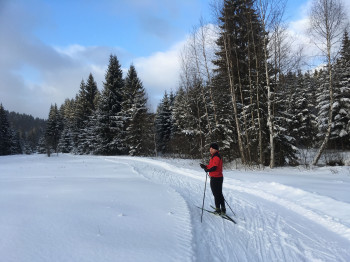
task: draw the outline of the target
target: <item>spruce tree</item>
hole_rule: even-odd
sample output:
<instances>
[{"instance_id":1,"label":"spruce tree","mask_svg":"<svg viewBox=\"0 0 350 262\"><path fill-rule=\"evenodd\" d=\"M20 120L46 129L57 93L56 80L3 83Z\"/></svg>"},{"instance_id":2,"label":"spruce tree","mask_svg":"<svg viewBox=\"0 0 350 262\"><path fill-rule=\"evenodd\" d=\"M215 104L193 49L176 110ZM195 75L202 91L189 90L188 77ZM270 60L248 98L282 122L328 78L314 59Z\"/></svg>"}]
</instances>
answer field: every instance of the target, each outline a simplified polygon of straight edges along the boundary
<instances>
[{"instance_id":1,"label":"spruce tree","mask_svg":"<svg viewBox=\"0 0 350 262\"><path fill-rule=\"evenodd\" d=\"M95 131L97 136L97 143L98 147L95 149L95 153L109 155L122 154L126 153L126 148L123 142L124 138L124 121L122 113L122 104L124 96L123 92L124 86L124 82L121 67L117 58L115 55L111 55L110 58L108 68L105 77L104 88L101 94L96 114L97 114L97 127Z\"/></svg>"},{"instance_id":2,"label":"spruce tree","mask_svg":"<svg viewBox=\"0 0 350 262\"><path fill-rule=\"evenodd\" d=\"M48 156L50 156L51 152L53 151L57 153L58 153L58 145L60 137L63 127L63 122L56 104L55 105L51 105L48 119L45 134L45 138Z\"/></svg>"},{"instance_id":3,"label":"spruce tree","mask_svg":"<svg viewBox=\"0 0 350 262\"><path fill-rule=\"evenodd\" d=\"M335 102L333 108L333 125L330 140L332 148L337 148L342 150L350 148L349 144L350 138L350 43L349 36L346 30L343 37L341 52L340 53L340 57L335 65L335 72L334 77L335 81L334 90L334 98Z\"/></svg>"},{"instance_id":4,"label":"spruce tree","mask_svg":"<svg viewBox=\"0 0 350 262\"><path fill-rule=\"evenodd\" d=\"M148 140L152 139L146 127L149 123L146 94L141 81L138 77L135 67L131 65L125 80L125 88L123 106L123 110L125 117L126 134L125 139L125 143L128 148L128 155L147 155L149 151L148 146L145 142Z\"/></svg>"},{"instance_id":5,"label":"spruce tree","mask_svg":"<svg viewBox=\"0 0 350 262\"><path fill-rule=\"evenodd\" d=\"M225 144L231 147L234 142L237 145L239 154L243 162L247 164L255 162L263 162L263 149L267 148L268 142L266 127L266 114L267 108L266 101L267 93L265 89L265 70L263 42L265 33L259 20L251 0L225 0L219 18L221 31L217 43L218 47L217 58L213 63L217 66L216 75L213 83L215 88L226 89L221 95L219 99L223 100L226 96L229 97L229 101L215 102L219 106L223 106L230 102L231 112L224 112L228 115L233 115L234 119L229 123L235 127L226 129L224 125L223 131L231 131L235 132L224 136L226 137L231 136L231 140L226 140Z\"/></svg>"},{"instance_id":6,"label":"spruce tree","mask_svg":"<svg viewBox=\"0 0 350 262\"><path fill-rule=\"evenodd\" d=\"M190 151L188 139L189 132L187 132L187 125L190 118L189 113L190 102L188 100L188 96L182 87L180 87L175 96L174 104L172 113L172 117L173 121L171 133L171 144L172 152L178 156L187 156Z\"/></svg>"},{"instance_id":7,"label":"spruce tree","mask_svg":"<svg viewBox=\"0 0 350 262\"><path fill-rule=\"evenodd\" d=\"M61 106L59 111L61 116L63 120L63 130L59 140L58 147L59 152L65 153L69 153L73 152L76 146L75 142L74 141L76 136L75 119L75 100L73 99L66 99L64 103Z\"/></svg>"},{"instance_id":8,"label":"spruce tree","mask_svg":"<svg viewBox=\"0 0 350 262\"><path fill-rule=\"evenodd\" d=\"M316 105L316 101L315 94L316 85L315 81L308 71L303 76L303 84L304 92L301 91L301 93L304 93L305 99L301 99L302 103L301 124L300 128L299 128L302 135L300 139L300 144L307 148L311 148L315 145L315 141L317 133L316 111L315 109Z\"/></svg>"},{"instance_id":9,"label":"spruce tree","mask_svg":"<svg viewBox=\"0 0 350 262\"><path fill-rule=\"evenodd\" d=\"M89 145L91 137L91 133L89 133L89 122L96 108L96 98L98 95L99 91L98 91L96 82L95 82L92 74L90 73L86 84L82 81L76 103L76 122L77 120L76 126L78 130L77 145L75 149L76 153L83 154L90 153Z\"/></svg>"},{"instance_id":10,"label":"spruce tree","mask_svg":"<svg viewBox=\"0 0 350 262\"><path fill-rule=\"evenodd\" d=\"M290 106L289 113L291 117L290 134L296 141L296 146L303 148L310 148L313 144L314 137L316 136L316 116L312 112L312 107L316 106L312 102L312 85L310 77L307 73L305 76L299 71L297 76L296 76L294 88L292 87L293 93Z\"/></svg>"},{"instance_id":11,"label":"spruce tree","mask_svg":"<svg viewBox=\"0 0 350 262\"><path fill-rule=\"evenodd\" d=\"M317 112L317 116L316 118L318 130L317 137L318 143L326 134L328 125L329 107L330 107L329 100L329 82L327 76L328 76L327 69L325 70L321 70L317 73L316 78L317 83L316 98L317 106L316 104Z\"/></svg>"},{"instance_id":12,"label":"spruce tree","mask_svg":"<svg viewBox=\"0 0 350 262\"><path fill-rule=\"evenodd\" d=\"M204 154L208 152L205 147L205 137L208 132L207 126L208 128L208 123L206 115L204 102L201 93L203 89L201 79L195 78L187 90L187 98L189 103L189 107L187 108L186 121L186 141L188 144L186 153L192 158L204 158Z\"/></svg>"},{"instance_id":13,"label":"spruce tree","mask_svg":"<svg viewBox=\"0 0 350 262\"><path fill-rule=\"evenodd\" d=\"M22 148L24 148L24 140L20 138L20 134L19 131L16 131L12 129L11 132L11 150L10 148L11 154L22 154L23 152ZM28 154L30 154L30 151L27 151Z\"/></svg>"},{"instance_id":14,"label":"spruce tree","mask_svg":"<svg viewBox=\"0 0 350 262\"><path fill-rule=\"evenodd\" d=\"M172 126L172 102L170 98L167 93L166 91L165 93L162 100L157 109L155 120L156 142L156 148L157 152L161 154L170 153L169 144L171 136Z\"/></svg>"},{"instance_id":15,"label":"spruce tree","mask_svg":"<svg viewBox=\"0 0 350 262\"><path fill-rule=\"evenodd\" d=\"M297 165L296 156L296 146L295 148L298 126L299 123L298 118L298 111L295 105L295 101L298 100L296 92L296 87L298 83L295 73L290 72L285 76L281 74L280 83L276 86L275 93L275 104L274 102L275 110L274 115L275 121L274 125L275 131L275 165L282 166L286 164L293 165Z\"/></svg>"},{"instance_id":16,"label":"spruce tree","mask_svg":"<svg viewBox=\"0 0 350 262\"><path fill-rule=\"evenodd\" d=\"M0 104L0 155L7 155L11 154L12 136L12 134L10 126L6 112L2 104Z\"/></svg>"}]
</instances>

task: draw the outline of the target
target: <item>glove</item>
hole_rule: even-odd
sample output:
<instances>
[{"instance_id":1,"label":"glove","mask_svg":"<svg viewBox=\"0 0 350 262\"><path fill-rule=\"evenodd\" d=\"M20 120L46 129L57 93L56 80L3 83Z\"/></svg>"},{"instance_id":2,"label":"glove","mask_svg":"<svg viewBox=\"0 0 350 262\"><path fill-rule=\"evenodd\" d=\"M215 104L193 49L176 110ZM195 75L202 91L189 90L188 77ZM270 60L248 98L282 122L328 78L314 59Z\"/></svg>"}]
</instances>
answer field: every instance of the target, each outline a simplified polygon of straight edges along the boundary
<instances>
[{"instance_id":1,"label":"glove","mask_svg":"<svg viewBox=\"0 0 350 262\"><path fill-rule=\"evenodd\" d=\"M206 170L206 165L205 165L201 163L200 162L200 167L205 170Z\"/></svg>"}]
</instances>

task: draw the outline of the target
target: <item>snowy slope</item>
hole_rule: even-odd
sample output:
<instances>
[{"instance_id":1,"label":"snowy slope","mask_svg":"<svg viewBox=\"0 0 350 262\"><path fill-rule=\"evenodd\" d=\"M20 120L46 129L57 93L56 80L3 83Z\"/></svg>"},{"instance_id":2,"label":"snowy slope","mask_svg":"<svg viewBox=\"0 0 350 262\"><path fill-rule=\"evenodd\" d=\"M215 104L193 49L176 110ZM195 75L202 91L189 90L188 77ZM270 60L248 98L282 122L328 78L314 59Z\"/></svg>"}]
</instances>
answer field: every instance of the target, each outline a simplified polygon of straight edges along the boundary
<instances>
[{"instance_id":1,"label":"snowy slope","mask_svg":"<svg viewBox=\"0 0 350 262\"><path fill-rule=\"evenodd\" d=\"M350 167L321 168L306 170L291 168L258 171L250 170L225 170L224 193L226 199L237 215L228 210L228 214L238 221L237 225L205 212L200 223L201 211L195 205L201 206L204 188L205 174L199 167L197 161L123 157L106 157L61 155L48 158L43 155L28 156L8 156L0 158L0 261L195 261L350 261ZM213 201L208 183L204 207L209 209Z\"/></svg>"}]
</instances>

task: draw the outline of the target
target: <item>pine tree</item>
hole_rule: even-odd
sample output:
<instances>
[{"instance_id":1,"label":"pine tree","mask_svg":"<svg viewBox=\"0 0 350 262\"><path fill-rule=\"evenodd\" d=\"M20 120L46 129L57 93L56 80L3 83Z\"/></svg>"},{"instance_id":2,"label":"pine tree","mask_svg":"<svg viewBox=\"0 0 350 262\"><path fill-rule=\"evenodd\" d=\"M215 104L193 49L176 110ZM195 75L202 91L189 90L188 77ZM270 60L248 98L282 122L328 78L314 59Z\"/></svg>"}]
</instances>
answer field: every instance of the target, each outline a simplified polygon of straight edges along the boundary
<instances>
[{"instance_id":1,"label":"pine tree","mask_svg":"<svg viewBox=\"0 0 350 262\"><path fill-rule=\"evenodd\" d=\"M20 138L20 134L19 132L12 129L11 132L11 154L22 154L23 152L22 148L24 147L24 140Z\"/></svg>"},{"instance_id":2,"label":"pine tree","mask_svg":"<svg viewBox=\"0 0 350 262\"><path fill-rule=\"evenodd\" d=\"M282 166L286 164L293 165L297 165L296 154L296 141L298 126L298 111L295 105L295 101L298 100L296 92L296 87L298 84L298 80L295 74L296 73L288 72L286 76L281 74L280 81L276 86L275 93L274 112L275 124L274 122L275 134L275 165Z\"/></svg>"},{"instance_id":3,"label":"pine tree","mask_svg":"<svg viewBox=\"0 0 350 262\"><path fill-rule=\"evenodd\" d=\"M56 104L55 105L51 105L48 119L45 134L45 138L48 156L50 156L52 150L53 151L57 153L58 153L58 145L60 137L63 127L63 120L60 115L59 111Z\"/></svg>"},{"instance_id":4,"label":"pine tree","mask_svg":"<svg viewBox=\"0 0 350 262\"><path fill-rule=\"evenodd\" d=\"M123 92L124 84L121 67L116 56L110 55L109 65L105 77L104 88L101 95L96 113L97 115L97 127L95 131L97 136L97 142L98 146L95 150L95 153L109 155L122 154L126 153L126 148L123 142L124 138L124 117L122 113L122 104L124 96Z\"/></svg>"},{"instance_id":5,"label":"pine tree","mask_svg":"<svg viewBox=\"0 0 350 262\"><path fill-rule=\"evenodd\" d=\"M304 75L299 71L297 76L295 78L295 83L291 100L289 113L291 116L290 135L296 140L296 144L298 147L309 148L314 144L314 138L316 135L316 116L312 112L312 107L316 106L312 102L312 85L310 82L310 76L307 74Z\"/></svg>"},{"instance_id":6,"label":"pine tree","mask_svg":"<svg viewBox=\"0 0 350 262\"><path fill-rule=\"evenodd\" d=\"M318 128L317 139L318 141L322 140L320 139L325 136L327 130L328 124L329 106L330 108L329 99L329 84L327 76L328 76L327 70L320 70L316 76L316 79L318 87L316 92L316 98L317 106L316 104L317 111L317 115L316 119Z\"/></svg>"},{"instance_id":7,"label":"pine tree","mask_svg":"<svg viewBox=\"0 0 350 262\"><path fill-rule=\"evenodd\" d=\"M58 151L62 153L71 153L73 150L73 145L74 143L72 137L71 130L68 128L64 128L61 134L58 144Z\"/></svg>"},{"instance_id":8,"label":"pine tree","mask_svg":"<svg viewBox=\"0 0 350 262\"><path fill-rule=\"evenodd\" d=\"M39 139L43 134L45 127L46 121L42 119L36 118L30 115L25 114L21 114L14 112L7 112L8 120L13 131L11 136L18 141L14 141L14 149L13 153L22 153L30 154L35 152L38 144Z\"/></svg>"},{"instance_id":9,"label":"pine tree","mask_svg":"<svg viewBox=\"0 0 350 262\"><path fill-rule=\"evenodd\" d=\"M207 113L203 99L202 93L203 89L200 79L196 78L191 81L189 86L186 87L186 92L184 92L183 88L180 88L178 93L174 100L172 112L172 122L171 141L170 145L171 151L178 151L176 153L191 157L203 158L205 146L205 140L206 134L210 133L208 126L208 120ZM185 145L180 151L180 145ZM178 141L181 139L182 137L182 141Z\"/></svg>"},{"instance_id":10,"label":"pine tree","mask_svg":"<svg viewBox=\"0 0 350 262\"><path fill-rule=\"evenodd\" d=\"M215 128L214 127L212 136L208 140L210 144L213 141L220 141L220 152L227 157L229 161L236 159L240 157L240 151L236 149L240 148L239 147L237 139L236 120L232 103L232 97L228 88L229 85L226 73L221 71L217 71L213 79L213 84L215 92L213 94L213 99L217 107L216 109L218 126L217 124Z\"/></svg>"},{"instance_id":11,"label":"pine tree","mask_svg":"<svg viewBox=\"0 0 350 262\"><path fill-rule=\"evenodd\" d=\"M303 87L305 99L301 98L302 103L301 108L302 108L301 117L301 125L299 129L301 134L302 134L299 143L306 148L312 148L315 144L315 140L317 133L316 110L315 111L316 103L315 92L316 86L315 88L316 83L312 76L308 72L303 75ZM299 92L303 93L302 91Z\"/></svg>"},{"instance_id":12,"label":"pine tree","mask_svg":"<svg viewBox=\"0 0 350 262\"><path fill-rule=\"evenodd\" d=\"M345 31L343 38L341 51L340 56L335 66L335 72L334 77L335 81L334 90L334 98L335 102L333 106L333 123L331 135L330 140L333 148L337 148L342 150L349 149L350 133L350 42L349 37L347 31Z\"/></svg>"},{"instance_id":13,"label":"pine tree","mask_svg":"<svg viewBox=\"0 0 350 262\"><path fill-rule=\"evenodd\" d=\"M42 136L39 140L36 150L39 154L43 154L47 153L47 148L45 138L45 136Z\"/></svg>"},{"instance_id":14,"label":"pine tree","mask_svg":"<svg viewBox=\"0 0 350 262\"><path fill-rule=\"evenodd\" d=\"M1 103L0 105L0 155L8 155L12 153L11 151L12 139L12 133L9 122L8 123L8 118L4 108Z\"/></svg>"},{"instance_id":15,"label":"pine tree","mask_svg":"<svg viewBox=\"0 0 350 262\"><path fill-rule=\"evenodd\" d=\"M168 95L166 91L165 93L162 100L157 109L155 120L156 142L156 148L157 152L162 154L169 153L170 153L169 144L171 136L172 126L172 103L171 99Z\"/></svg>"},{"instance_id":16,"label":"pine tree","mask_svg":"<svg viewBox=\"0 0 350 262\"><path fill-rule=\"evenodd\" d=\"M97 85L91 73L90 74L86 84L82 81L77 99L76 100L76 127L78 131L77 141L77 145L75 151L79 154L83 154L90 153L89 148L90 141L91 137L91 133L89 133L89 122L96 108L96 97L98 96L99 92L97 88Z\"/></svg>"},{"instance_id":17,"label":"pine tree","mask_svg":"<svg viewBox=\"0 0 350 262\"><path fill-rule=\"evenodd\" d=\"M190 117L189 114L189 110L190 104L188 100L188 96L187 95L182 87L180 87L175 96L174 104L172 114L173 124L172 122L171 139L171 143L170 145L173 153L178 156L187 156L190 151L189 142L187 136L190 135L187 128L187 123L188 125Z\"/></svg>"},{"instance_id":18,"label":"pine tree","mask_svg":"<svg viewBox=\"0 0 350 262\"><path fill-rule=\"evenodd\" d=\"M59 152L65 153L69 153L73 152L76 146L75 142L77 134L75 126L75 103L74 99L66 99L63 105L61 105L60 110L60 114L63 120L63 130L60 137L58 145L58 148Z\"/></svg>"},{"instance_id":19,"label":"pine tree","mask_svg":"<svg viewBox=\"0 0 350 262\"><path fill-rule=\"evenodd\" d=\"M85 86L86 90L86 94L85 98L87 102L87 115L91 116L96 109L97 105L97 99L99 96L99 91L97 87L97 85L92 74L90 73L86 84Z\"/></svg>"},{"instance_id":20,"label":"pine tree","mask_svg":"<svg viewBox=\"0 0 350 262\"><path fill-rule=\"evenodd\" d=\"M123 110L125 117L126 135L125 142L128 148L129 155L141 155L148 154L149 152L148 146L145 142L151 139L152 134L146 132L147 128L146 127L149 123L149 116L147 106L147 100L144 88L141 81L138 77L135 67L131 65L128 72L127 76L125 80L125 88L123 106Z\"/></svg>"}]
</instances>

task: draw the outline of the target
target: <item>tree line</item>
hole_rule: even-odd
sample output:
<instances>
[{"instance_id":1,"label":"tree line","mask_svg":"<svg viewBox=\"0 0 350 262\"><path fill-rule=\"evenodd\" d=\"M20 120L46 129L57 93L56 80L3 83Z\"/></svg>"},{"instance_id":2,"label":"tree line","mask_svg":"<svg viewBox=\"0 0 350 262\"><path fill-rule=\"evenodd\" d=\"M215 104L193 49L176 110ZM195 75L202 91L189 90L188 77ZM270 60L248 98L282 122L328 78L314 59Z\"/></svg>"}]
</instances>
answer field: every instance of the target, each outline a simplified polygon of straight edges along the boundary
<instances>
[{"instance_id":1,"label":"tree line","mask_svg":"<svg viewBox=\"0 0 350 262\"><path fill-rule=\"evenodd\" d=\"M2 104L0 104L0 155L23 154L21 153L30 154L36 152L39 140L44 133L46 125L46 121L26 114L22 114L6 111Z\"/></svg>"},{"instance_id":2,"label":"tree line","mask_svg":"<svg viewBox=\"0 0 350 262\"><path fill-rule=\"evenodd\" d=\"M120 63L115 55L111 55L103 86L103 90L100 93L95 82L92 74L90 74L86 82L82 80L79 91L74 99L67 99L58 109L57 105L52 105L50 109L46 130L40 146L40 152L49 154L55 152L82 154L119 155L151 155L153 151L153 139L151 130L153 121L152 116L147 107L147 97L142 83L137 74L135 67L132 64L124 80Z\"/></svg>"},{"instance_id":3,"label":"tree line","mask_svg":"<svg viewBox=\"0 0 350 262\"><path fill-rule=\"evenodd\" d=\"M299 65L303 58L302 53L293 49L286 36L286 26L282 23L283 7L282 1L268 0L225 0L214 2L213 10L216 15L216 25L206 24L201 20L199 26L195 28L180 56L181 64L179 87L175 92L165 93L155 113L151 113L147 107L147 96L133 64L124 80L117 56L111 55L102 92L98 90L92 74L81 83L79 92L74 99L68 99L58 108L56 104L51 106L45 134L40 142L39 151L43 153L62 152L80 154L123 155L168 155L181 157L202 158L206 156L210 142L217 141L225 158L229 160L239 159L244 165L276 166L296 165L301 162L300 156L303 150L313 149L318 151L312 163L316 164L325 149L348 150L350 145L350 42L340 1L336 0L315 0L310 13L310 31L318 41L317 45L324 54L326 65L317 70L302 72ZM341 38L340 51L335 57L336 42Z\"/></svg>"},{"instance_id":4,"label":"tree line","mask_svg":"<svg viewBox=\"0 0 350 262\"><path fill-rule=\"evenodd\" d=\"M161 140L162 150L181 155L195 155L202 158L211 141L219 141L222 153L230 160L240 159L243 164L269 166L296 165L301 162L298 158L303 150L313 149L318 152L311 163L316 165L324 149L349 150L350 118L350 47L344 12L340 1L315 0L310 13L310 33L314 34L318 46L324 55L326 64L317 70L308 72L301 72L302 53L293 49L286 36L286 29L282 22L283 6L280 1L227 0L216 2L215 8L218 26L209 26L200 21L199 27L195 28L181 55L181 85L175 95L165 95L158 109L155 122L164 123L163 128L158 128L156 134ZM334 50L338 39L342 39L340 53L336 56ZM214 49L212 40L214 33Z\"/></svg>"}]
</instances>

